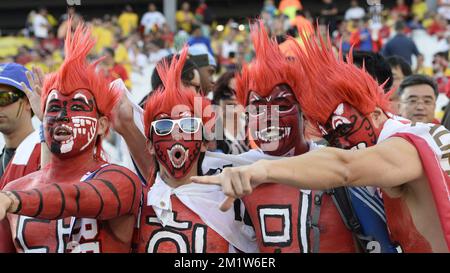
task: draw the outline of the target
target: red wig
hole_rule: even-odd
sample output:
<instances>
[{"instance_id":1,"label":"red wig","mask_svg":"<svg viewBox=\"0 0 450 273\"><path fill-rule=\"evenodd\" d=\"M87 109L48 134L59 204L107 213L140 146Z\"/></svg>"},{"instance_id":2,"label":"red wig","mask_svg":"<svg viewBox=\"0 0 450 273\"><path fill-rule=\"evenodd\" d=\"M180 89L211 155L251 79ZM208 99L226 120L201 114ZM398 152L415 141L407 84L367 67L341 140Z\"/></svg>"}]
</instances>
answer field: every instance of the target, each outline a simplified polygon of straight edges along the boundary
<instances>
[{"instance_id":1,"label":"red wig","mask_svg":"<svg viewBox=\"0 0 450 273\"><path fill-rule=\"evenodd\" d=\"M262 20L259 20L251 26L251 35L256 55L253 61L248 65L244 65L240 74L236 75L236 95L239 102L245 106L248 104L248 97L250 92L253 91L264 97L268 96L276 85L283 84L289 85L298 99L300 87L300 81L302 77L295 65L298 63L295 59L288 60L279 47L275 39L269 37Z\"/></svg>"},{"instance_id":2,"label":"red wig","mask_svg":"<svg viewBox=\"0 0 450 273\"><path fill-rule=\"evenodd\" d=\"M91 29L80 23L76 28L74 34L68 26L65 42L65 60L59 69L54 73L50 74L45 77L41 99L41 106L43 113L45 109L47 97L51 91L55 89L65 95L69 95L79 89L85 89L91 92L95 99L98 111L101 114L110 117L111 111L116 104L120 99L120 93L118 90L109 88L109 83L105 76L96 72L97 64L102 60L100 59L92 63L87 63L87 56L95 44L95 40L91 37ZM72 19L70 18L68 24L70 27Z\"/></svg>"},{"instance_id":3,"label":"red wig","mask_svg":"<svg viewBox=\"0 0 450 273\"><path fill-rule=\"evenodd\" d=\"M304 48L293 42L295 57L300 63L300 69L304 76L300 86L301 91L299 99L300 105L305 116L312 124L317 126L317 122L324 125L339 104L345 102L350 104L361 113L366 115L374 111L376 107L380 107L384 111L388 110L389 101L388 98L390 93L384 94L383 89L363 68L359 68L353 64L352 50L347 57L347 62L344 62L341 47L337 58L334 54L329 35L324 39L319 33L313 33L308 39L302 34L302 39L304 43Z\"/></svg>"},{"instance_id":4,"label":"red wig","mask_svg":"<svg viewBox=\"0 0 450 273\"><path fill-rule=\"evenodd\" d=\"M209 101L199 95L193 90L186 87L182 84L181 77L182 70L188 54L188 48L184 47L180 54L179 60L175 54L170 64L164 61L156 67L158 73L163 84L157 89L150 94L144 108L144 117L145 131L149 139L150 137L151 122L155 120L157 116L163 113L171 115L172 111L178 104L188 108L195 116L203 118L202 119L204 125L212 118L206 116L204 112L205 108L210 105ZM201 103L201 109L197 109L194 107L196 99ZM197 112L201 110L201 114Z\"/></svg>"}]
</instances>

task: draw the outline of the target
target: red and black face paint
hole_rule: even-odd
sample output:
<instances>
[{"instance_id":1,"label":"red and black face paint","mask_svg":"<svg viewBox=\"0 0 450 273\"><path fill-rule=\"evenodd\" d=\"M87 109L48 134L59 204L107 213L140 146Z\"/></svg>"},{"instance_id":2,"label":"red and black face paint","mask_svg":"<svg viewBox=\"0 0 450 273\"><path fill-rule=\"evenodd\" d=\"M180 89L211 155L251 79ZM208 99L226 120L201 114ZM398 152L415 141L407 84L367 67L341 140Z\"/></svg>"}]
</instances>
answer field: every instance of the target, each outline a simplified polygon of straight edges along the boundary
<instances>
[{"instance_id":1,"label":"red and black face paint","mask_svg":"<svg viewBox=\"0 0 450 273\"><path fill-rule=\"evenodd\" d=\"M173 127L167 131L165 135L159 135L156 126L151 125L150 134L157 160L174 179L181 179L187 175L198 160L201 152L202 138L202 129L201 120L197 118L198 127L195 126L188 129L189 125L185 125L180 121L192 116L192 113L186 112L179 116L170 118L169 115L163 114L158 116L157 120L173 121L174 123Z\"/></svg>"},{"instance_id":2,"label":"red and black face paint","mask_svg":"<svg viewBox=\"0 0 450 273\"><path fill-rule=\"evenodd\" d=\"M59 90L52 90L48 96L45 109L44 120L44 134L46 142L53 154L65 157L72 157L84 151L89 151L95 144L95 140L97 136L97 127L98 123L97 114L94 97L88 90L81 89L74 92L70 95L63 95Z\"/></svg>"},{"instance_id":3,"label":"red and black face paint","mask_svg":"<svg viewBox=\"0 0 450 273\"><path fill-rule=\"evenodd\" d=\"M360 149L372 146L376 144L381 130L376 128L373 124L369 116L361 114L360 112L350 105L346 103L340 103L325 125L318 125L324 137L329 143L331 146L344 149Z\"/></svg>"},{"instance_id":4,"label":"red and black face paint","mask_svg":"<svg viewBox=\"0 0 450 273\"><path fill-rule=\"evenodd\" d=\"M252 138L258 146L266 153L277 156L292 156L298 154L300 151L299 145L303 142L303 123L298 103L290 87L286 84L281 84L274 87L269 96L263 97L253 90L249 94L249 105L248 109L249 115L249 120L248 124L250 133Z\"/></svg>"}]
</instances>

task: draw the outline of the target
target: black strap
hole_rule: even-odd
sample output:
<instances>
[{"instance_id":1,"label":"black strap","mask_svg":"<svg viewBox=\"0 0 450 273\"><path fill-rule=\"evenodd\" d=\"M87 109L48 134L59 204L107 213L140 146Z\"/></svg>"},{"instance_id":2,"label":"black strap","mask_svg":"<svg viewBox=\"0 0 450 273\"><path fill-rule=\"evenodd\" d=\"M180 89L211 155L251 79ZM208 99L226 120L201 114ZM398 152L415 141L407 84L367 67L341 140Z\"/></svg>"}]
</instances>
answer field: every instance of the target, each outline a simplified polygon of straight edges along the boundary
<instances>
[{"instance_id":1,"label":"black strap","mask_svg":"<svg viewBox=\"0 0 450 273\"><path fill-rule=\"evenodd\" d=\"M357 217L350 200L348 189L344 187L338 187L340 188L335 188L330 191L331 195L336 207L338 210L344 223L348 229L352 232L358 245L363 252L367 252L367 246L368 242L373 241L373 238L364 235L358 217Z\"/></svg>"},{"instance_id":2,"label":"black strap","mask_svg":"<svg viewBox=\"0 0 450 273\"><path fill-rule=\"evenodd\" d=\"M311 215L310 228L312 229L313 235L313 240L312 253L319 253L320 247L320 230L319 223L320 213L322 201L322 195L325 193L322 191L314 191L313 199L314 205L314 209Z\"/></svg>"}]
</instances>

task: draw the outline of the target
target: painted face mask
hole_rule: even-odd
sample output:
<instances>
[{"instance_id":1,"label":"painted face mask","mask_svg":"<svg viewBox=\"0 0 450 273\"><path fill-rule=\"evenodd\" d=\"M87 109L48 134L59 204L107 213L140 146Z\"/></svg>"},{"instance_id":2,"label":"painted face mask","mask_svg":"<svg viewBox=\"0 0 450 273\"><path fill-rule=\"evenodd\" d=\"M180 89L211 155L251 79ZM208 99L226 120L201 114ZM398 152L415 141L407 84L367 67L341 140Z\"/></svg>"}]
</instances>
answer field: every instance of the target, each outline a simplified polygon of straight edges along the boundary
<instances>
[{"instance_id":1,"label":"painted face mask","mask_svg":"<svg viewBox=\"0 0 450 273\"><path fill-rule=\"evenodd\" d=\"M381 131L381 128L376 129L369 117L363 115L349 104L345 103L340 103L325 125L318 125L324 137L329 143L331 146L345 149L360 149L372 146L376 144L379 135Z\"/></svg>"},{"instance_id":2,"label":"painted face mask","mask_svg":"<svg viewBox=\"0 0 450 273\"><path fill-rule=\"evenodd\" d=\"M97 124L98 124L96 107L94 98L90 92L81 88L70 95L64 95L57 90L52 90L48 96L46 104L46 109L44 119L44 134L46 142L53 154L64 157L72 157L84 151L89 150L95 145L95 139L97 135Z\"/></svg>"},{"instance_id":3,"label":"painted face mask","mask_svg":"<svg viewBox=\"0 0 450 273\"><path fill-rule=\"evenodd\" d=\"M296 147L303 135L302 133L303 125L297 101L290 87L285 84L274 86L274 88L268 97L262 97L252 90L249 95L249 124L250 133L256 144L266 153L277 156L292 156L297 154Z\"/></svg>"},{"instance_id":4,"label":"painted face mask","mask_svg":"<svg viewBox=\"0 0 450 273\"><path fill-rule=\"evenodd\" d=\"M202 139L202 122L200 118L192 117L191 113L186 112L179 116L172 118L165 114L158 115L158 119L152 122L151 131L151 136L157 159L164 167L171 176L176 179L181 179L187 175L198 160L201 151Z\"/></svg>"}]
</instances>

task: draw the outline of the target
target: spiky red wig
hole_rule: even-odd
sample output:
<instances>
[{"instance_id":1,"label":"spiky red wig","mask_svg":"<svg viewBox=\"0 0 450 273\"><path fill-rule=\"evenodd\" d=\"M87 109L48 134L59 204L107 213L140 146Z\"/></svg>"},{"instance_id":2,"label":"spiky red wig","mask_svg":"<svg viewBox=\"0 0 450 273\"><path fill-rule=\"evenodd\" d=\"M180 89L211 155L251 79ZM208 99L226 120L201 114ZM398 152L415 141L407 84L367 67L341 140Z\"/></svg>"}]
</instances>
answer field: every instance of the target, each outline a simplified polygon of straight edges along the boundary
<instances>
[{"instance_id":1,"label":"spiky red wig","mask_svg":"<svg viewBox=\"0 0 450 273\"><path fill-rule=\"evenodd\" d=\"M210 105L209 101L202 96L198 94L193 90L186 87L182 84L181 77L182 70L188 54L188 48L184 47L178 60L175 54L170 64L164 61L156 67L158 73L163 84L161 87L151 93L146 102L144 112L144 117L145 131L149 139L150 137L151 122L160 114L164 113L170 115L175 106L180 105L188 108L193 112L196 117L201 117L204 125L213 117L207 115L204 111L206 107ZM196 99L201 103L201 109L197 109L194 107Z\"/></svg>"},{"instance_id":2,"label":"spiky red wig","mask_svg":"<svg viewBox=\"0 0 450 273\"><path fill-rule=\"evenodd\" d=\"M236 95L239 102L245 106L248 104L248 97L250 92L253 91L264 97L268 96L276 85L282 84L286 84L290 86L298 100L298 96L300 91L300 82L303 77L296 68L297 60L288 60L279 47L275 39L270 38L265 28L262 20L259 20L251 26L251 35L256 55L253 61L248 65L244 65L240 74L236 75Z\"/></svg>"},{"instance_id":3,"label":"spiky red wig","mask_svg":"<svg viewBox=\"0 0 450 273\"><path fill-rule=\"evenodd\" d=\"M79 89L86 89L90 91L94 97L99 113L109 117L112 109L120 99L120 92L115 89L109 89L109 83L105 76L96 71L97 66L101 59L91 63L87 63L87 56L95 44L95 40L91 37L91 29L86 26L81 22L76 28L73 34L69 26L65 41L65 60L59 69L54 73L50 74L45 77L41 99L41 108L44 113L47 97L51 91L55 89L65 95L69 95ZM70 18L68 24L70 26L72 19Z\"/></svg>"},{"instance_id":4,"label":"spiky red wig","mask_svg":"<svg viewBox=\"0 0 450 273\"><path fill-rule=\"evenodd\" d=\"M295 59L299 60L301 73L303 74L303 79L299 87L301 91L299 98L300 105L303 112L307 119L313 124L317 126L317 123L325 124L333 112L340 103L347 102L363 114L368 114L374 111L376 107L380 107L383 111L388 111L389 102L388 98L390 94L384 94L383 89L363 68L359 68L353 64L352 52L351 50L345 63L343 59L342 49L341 47L337 58L334 53L329 35L324 39L319 33L314 33L307 38L303 35L304 48L300 47L297 43L292 43L295 54Z\"/></svg>"}]
</instances>

